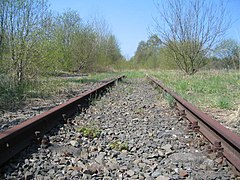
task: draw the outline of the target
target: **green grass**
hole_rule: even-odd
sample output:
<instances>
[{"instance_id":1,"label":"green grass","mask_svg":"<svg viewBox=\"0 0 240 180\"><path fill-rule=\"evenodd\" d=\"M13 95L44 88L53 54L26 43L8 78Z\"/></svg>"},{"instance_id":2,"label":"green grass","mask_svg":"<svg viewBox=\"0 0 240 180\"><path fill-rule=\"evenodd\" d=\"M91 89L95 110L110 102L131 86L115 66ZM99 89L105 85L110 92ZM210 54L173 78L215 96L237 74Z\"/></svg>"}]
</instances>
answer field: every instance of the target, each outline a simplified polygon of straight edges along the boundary
<instances>
[{"instance_id":1,"label":"green grass","mask_svg":"<svg viewBox=\"0 0 240 180\"><path fill-rule=\"evenodd\" d=\"M120 151L124 150L128 150L128 146L126 142L122 142L119 140L115 140L111 142L110 142L109 146L112 150L113 149Z\"/></svg>"},{"instance_id":2,"label":"green grass","mask_svg":"<svg viewBox=\"0 0 240 180\"><path fill-rule=\"evenodd\" d=\"M11 108L11 106L16 106L17 101L22 101L23 97L34 98L48 98L49 96L53 96L60 93L65 90L70 89L74 86L81 87L81 84L86 83L94 83L103 80L111 79L123 74L127 76L127 78L144 78L146 74L153 75L159 79L168 87L172 88L177 93L190 102L201 108L211 107L225 109L232 109L237 110L240 106L240 73L235 71L230 72L220 71L203 71L191 76L185 74L179 71L145 71L131 71L119 72L101 73L87 74L89 76L65 78L53 77L47 78L43 78L34 83L28 84L24 91L20 88L15 88L10 84L5 82L3 78L2 79L0 85L1 96L0 97L1 102L0 109L6 107ZM170 104L174 101L170 97L167 97Z\"/></svg>"},{"instance_id":3,"label":"green grass","mask_svg":"<svg viewBox=\"0 0 240 180\"><path fill-rule=\"evenodd\" d=\"M64 90L69 89L74 86L80 86L81 88L81 84L92 83L94 83L105 80L109 80L116 77L124 74L125 75L129 78L143 78L145 77L145 73L141 71L129 71L125 72L114 72L98 73L88 74L87 76L77 77L68 77L70 78L62 77L53 77L43 78L31 84L31 87L27 94L27 97L32 98L47 98L51 96L53 96L60 93Z\"/></svg>"},{"instance_id":4,"label":"green grass","mask_svg":"<svg viewBox=\"0 0 240 180\"><path fill-rule=\"evenodd\" d=\"M77 129L77 131L81 133L83 137L86 137L91 139L99 137L101 134L101 130L98 128L94 126L90 125L87 125L83 126Z\"/></svg>"},{"instance_id":5,"label":"green grass","mask_svg":"<svg viewBox=\"0 0 240 180\"><path fill-rule=\"evenodd\" d=\"M99 73L95 74L90 74L88 75L89 76L64 78L58 77L43 78L38 81L33 83L31 86L30 90L28 91L27 96L31 98L48 98L49 96L53 96L60 93L65 90L67 89L71 89L71 87L76 86L81 86L81 84L91 83L95 83L102 80L111 79L121 74L119 73Z\"/></svg>"},{"instance_id":6,"label":"green grass","mask_svg":"<svg viewBox=\"0 0 240 180\"><path fill-rule=\"evenodd\" d=\"M141 71L127 71L122 73L124 74L128 77L126 78L144 78L146 73L147 72Z\"/></svg>"},{"instance_id":7,"label":"green grass","mask_svg":"<svg viewBox=\"0 0 240 180\"><path fill-rule=\"evenodd\" d=\"M27 84L18 85L16 84L12 81L8 79L0 78L0 110L7 110L5 109L11 110L15 110L20 107L23 103L26 97L25 98L25 94L29 87L28 88Z\"/></svg>"},{"instance_id":8,"label":"green grass","mask_svg":"<svg viewBox=\"0 0 240 180\"><path fill-rule=\"evenodd\" d=\"M182 72L172 71L161 71L157 72L151 72L151 75L153 75L162 81L166 86L171 88L177 93L190 102L197 106L202 107L209 107L225 109L238 109L240 102L240 73L235 71L231 72L217 71L203 71L191 76L183 74Z\"/></svg>"}]
</instances>

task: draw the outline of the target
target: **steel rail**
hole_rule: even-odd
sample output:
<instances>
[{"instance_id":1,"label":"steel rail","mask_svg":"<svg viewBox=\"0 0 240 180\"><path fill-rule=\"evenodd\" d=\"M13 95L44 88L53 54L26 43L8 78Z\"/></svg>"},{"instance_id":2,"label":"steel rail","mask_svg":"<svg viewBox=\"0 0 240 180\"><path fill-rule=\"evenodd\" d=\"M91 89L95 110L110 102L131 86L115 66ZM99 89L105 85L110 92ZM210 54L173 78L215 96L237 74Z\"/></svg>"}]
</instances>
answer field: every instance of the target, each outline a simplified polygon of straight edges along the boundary
<instances>
[{"instance_id":1,"label":"steel rail","mask_svg":"<svg viewBox=\"0 0 240 180\"><path fill-rule=\"evenodd\" d=\"M125 76L120 76L103 84L92 90L87 91L81 94L77 97L73 98L68 101L45 112L27 120L18 125L15 126L0 133L0 166L1 166L14 156L25 148L34 140L40 137L43 137L44 134L59 124L65 122L63 121L72 116L82 108L88 107L92 98L95 98L107 91L109 87L113 86L117 81L121 80Z\"/></svg>"},{"instance_id":2,"label":"steel rail","mask_svg":"<svg viewBox=\"0 0 240 180\"><path fill-rule=\"evenodd\" d=\"M153 77L149 76L147 76L148 79L156 85L172 96L175 99L178 110L189 120L192 126L191 128L201 132L210 142L212 144L212 148L207 150L209 150L215 152L219 155L224 155L231 164L239 171L240 171L240 136L239 136L228 129L222 125L214 119L208 115L204 113L194 106L182 98L170 89L164 86L162 82L159 80Z\"/></svg>"}]
</instances>

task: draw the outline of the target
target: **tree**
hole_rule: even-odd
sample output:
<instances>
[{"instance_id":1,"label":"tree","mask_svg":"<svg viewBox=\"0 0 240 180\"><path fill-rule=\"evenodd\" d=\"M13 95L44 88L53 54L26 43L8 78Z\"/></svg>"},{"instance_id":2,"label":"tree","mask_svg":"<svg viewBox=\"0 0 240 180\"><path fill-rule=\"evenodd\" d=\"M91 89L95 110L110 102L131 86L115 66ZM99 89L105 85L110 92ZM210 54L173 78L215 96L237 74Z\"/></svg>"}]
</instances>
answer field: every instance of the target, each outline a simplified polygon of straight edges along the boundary
<instances>
[{"instance_id":1,"label":"tree","mask_svg":"<svg viewBox=\"0 0 240 180\"><path fill-rule=\"evenodd\" d=\"M157 35L153 35L149 37L149 38L146 42L144 41L139 42L137 49L135 53L134 60L135 58L136 63L144 68L157 68L158 66L157 61L158 61L157 57L160 49L160 40Z\"/></svg>"},{"instance_id":2,"label":"tree","mask_svg":"<svg viewBox=\"0 0 240 180\"><path fill-rule=\"evenodd\" d=\"M107 46L106 51L107 49L107 54L108 58L112 61L111 62L115 63L119 60L123 58L122 57L119 46L116 39L114 35L110 35L107 39Z\"/></svg>"},{"instance_id":3,"label":"tree","mask_svg":"<svg viewBox=\"0 0 240 180\"><path fill-rule=\"evenodd\" d=\"M219 39L223 36L227 29L230 22L227 21L225 7L223 3L206 0L165 0L166 4L155 3L159 14L159 18L155 20L156 25L155 30L159 37L161 41L166 47L170 49L174 60L178 67L183 71L190 75L195 73L202 67L207 64L206 63L205 57L209 55L211 50Z\"/></svg>"},{"instance_id":4,"label":"tree","mask_svg":"<svg viewBox=\"0 0 240 180\"><path fill-rule=\"evenodd\" d=\"M78 30L74 35L73 41L71 46L73 70L74 71L90 70L93 65L96 58L97 51L96 38L97 38L96 35L91 27L87 26L89 27L83 27Z\"/></svg>"},{"instance_id":5,"label":"tree","mask_svg":"<svg viewBox=\"0 0 240 180\"><path fill-rule=\"evenodd\" d=\"M56 49L58 53L56 57L60 65L60 69L68 71L69 70L73 70L74 66L72 55L72 48L74 39L79 31L81 31L81 19L79 15L76 11L71 10L67 10L61 14L57 15L54 25L55 26L54 31L54 37L53 37L56 44L57 44Z\"/></svg>"},{"instance_id":6,"label":"tree","mask_svg":"<svg viewBox=\"0 0 240 180\"><path fill-rule=\"evenodd\" d=\"M216 47L215 52L215 54L220 58L222 58L218 61L222 61L224 64L224 68L231 69L235 69L235 70L239 69L240 63L240 45L235 40L231 39L228 39L223 41Z\"/></svg>"},{"instance_id":7,"label":"tree","mask_svg":"<svg viewBox=\"0 0 240 180\"><path fill-rule=\"evenodd\" d=\"M2 0L0 4L1 9L0 12L0 32L1 30L0 38L0 53L1 63L4 63L6 65L7 71L10 71L17 84L22 84L24 80L32 75L28 73L33 73L31 66L33 61L37 59L40 59L41 55L40 51L37 48L39 43L43 38L42 34L44 21L47 14L47 4L45 0L37 0L33 1L29 0L18 0L12 1L6 0Z\"/></svg>"}]
</instances>

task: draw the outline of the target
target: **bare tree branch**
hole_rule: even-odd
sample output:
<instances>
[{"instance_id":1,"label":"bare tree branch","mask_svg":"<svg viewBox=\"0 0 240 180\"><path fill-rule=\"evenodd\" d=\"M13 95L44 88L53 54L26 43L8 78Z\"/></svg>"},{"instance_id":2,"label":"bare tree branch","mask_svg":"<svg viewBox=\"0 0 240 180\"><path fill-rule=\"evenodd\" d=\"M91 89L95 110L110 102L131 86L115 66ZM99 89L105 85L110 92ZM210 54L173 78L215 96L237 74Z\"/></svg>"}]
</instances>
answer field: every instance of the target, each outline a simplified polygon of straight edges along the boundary
<instances>
[{"instance_id":1,"label":"bare tree branch","mask_svg":"<svg viewBox=\"0 0 240 180\"><path fill-rule=\"evenodd\" d=\"M155 30L160 38L162 43L172 51L174 60L180 69L184 71L188 74L193 74L202 67L207 64L206 63L205 57L209 55L209 53L217 42L219 41L226 31L230 24L230 20L227 17L225 5L221 1L216 2L207 0L167 0L162 3L155 1L155 5L157 8L159 14L159 18L154 19L156 25Z\"/></svg>"}]
</instances>

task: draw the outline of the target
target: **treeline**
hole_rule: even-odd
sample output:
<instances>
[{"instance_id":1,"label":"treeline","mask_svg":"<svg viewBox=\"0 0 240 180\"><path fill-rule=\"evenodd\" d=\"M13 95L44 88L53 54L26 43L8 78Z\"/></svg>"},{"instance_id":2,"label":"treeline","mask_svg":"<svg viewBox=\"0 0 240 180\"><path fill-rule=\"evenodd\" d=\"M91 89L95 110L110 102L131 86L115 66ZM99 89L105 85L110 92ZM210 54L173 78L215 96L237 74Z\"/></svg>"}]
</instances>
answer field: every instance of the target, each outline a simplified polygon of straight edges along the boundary
<instances>
[{"instance_id":1,"label":"treeline","mask_svg":"<svg viewBox=\"0 0 240 180\"><path fill-rule=\"evenodd\" d=\"M51 11L47 0L1 0L0 3L0 102L0 109L7 105L2 102L10 101L11 97L16 97L11 100L10 104L23 98L24 94L29 86L40 79L43 76L55 75L64 72L76 73L109 71L118 62L124 61L123 57L116 39L109 29L105 21L101 19L95 18L90 22L84 22L80 15L76 11L68 10L62 13L56 13Z\"/></svg>"},{"instance_id":2,"label":"treeline","mask_svg":"<svg viewBox=\"0 0 240 180\"><path fill-rule=\"evenodd\" d=\"M13 79L15 83L20 84L28 80L34 79L43 74L56 73L60 71L82 72L83 71L105 71L111 68L110 66L118 61L123 59L115 36L111 34L104 21L94 19L93 22L84 23L80 16L76 11L68 10L61 14L56 14L50 11L48 2L44 0L17 0L13 1L5 0L0 1L0 74L5 75Z\"/></svg>"},{"instance_id":3,"label":"treeline","mask_svg":"<svg viewBox=\"0 0 240 180\"><path fill-rule=\"evenodd\" d=\"M129 62L129 67L136 69L147 69L168 70L181 69L178 63L174 60L176 55L173 51L163 44L161 43L160 38L156 35L152 35L146 42L144 41L139 42L137 49L134 55ZM211 52L211 55L199 54L201 62L199 62L203 64L202 69L212 69L239 70L240 66L240 44L236 41L232 39L226 39L217 44ZM198 68L198 66L194 66L190 61L185 61L184 63L186 67L193 68ZM183 44L180 48L184 48ZM186 50L188 47L186 44Z\"/></svg>"},{"instance_id":4,"label":"treeline","mask_svg":"<svg viewBox=\"0 0 240 180\"><path fill-rule=\"evenodd\" d=\"M129 63L133 68L138 69L176 69L176 66L173 61L171 55L171 53L168 48L164 47L161 43L160 39L157 35L153 35L149 37L149 38L146 42L144 41L139 42L137 49L134 56L131 58Z\"/></svg>"},{"instance_id":5,"label":"treeline","mask_svg":"<svg viewBox=\"0 0 240 180\"><path fill-rule=\"evenodd\" d=\"M155 27L152 31L152 35L145 43L144 41L140 42L134 57L132 59L132 63L142 67L168 69L179 69L188 75L192 75L196 73L201 69L205 68L210 65L216 68L239 69L239 44L232 40L226 40L219 44L218 44L223 38L231 24L231 21L226 10L226 4L222 1L218 2L205 0L189 0L187 4L184 0L167 0L163 2L157 1L155 4L158 11L158 17L154 19L155 23Z\"/></svg>"}]
</instances>

